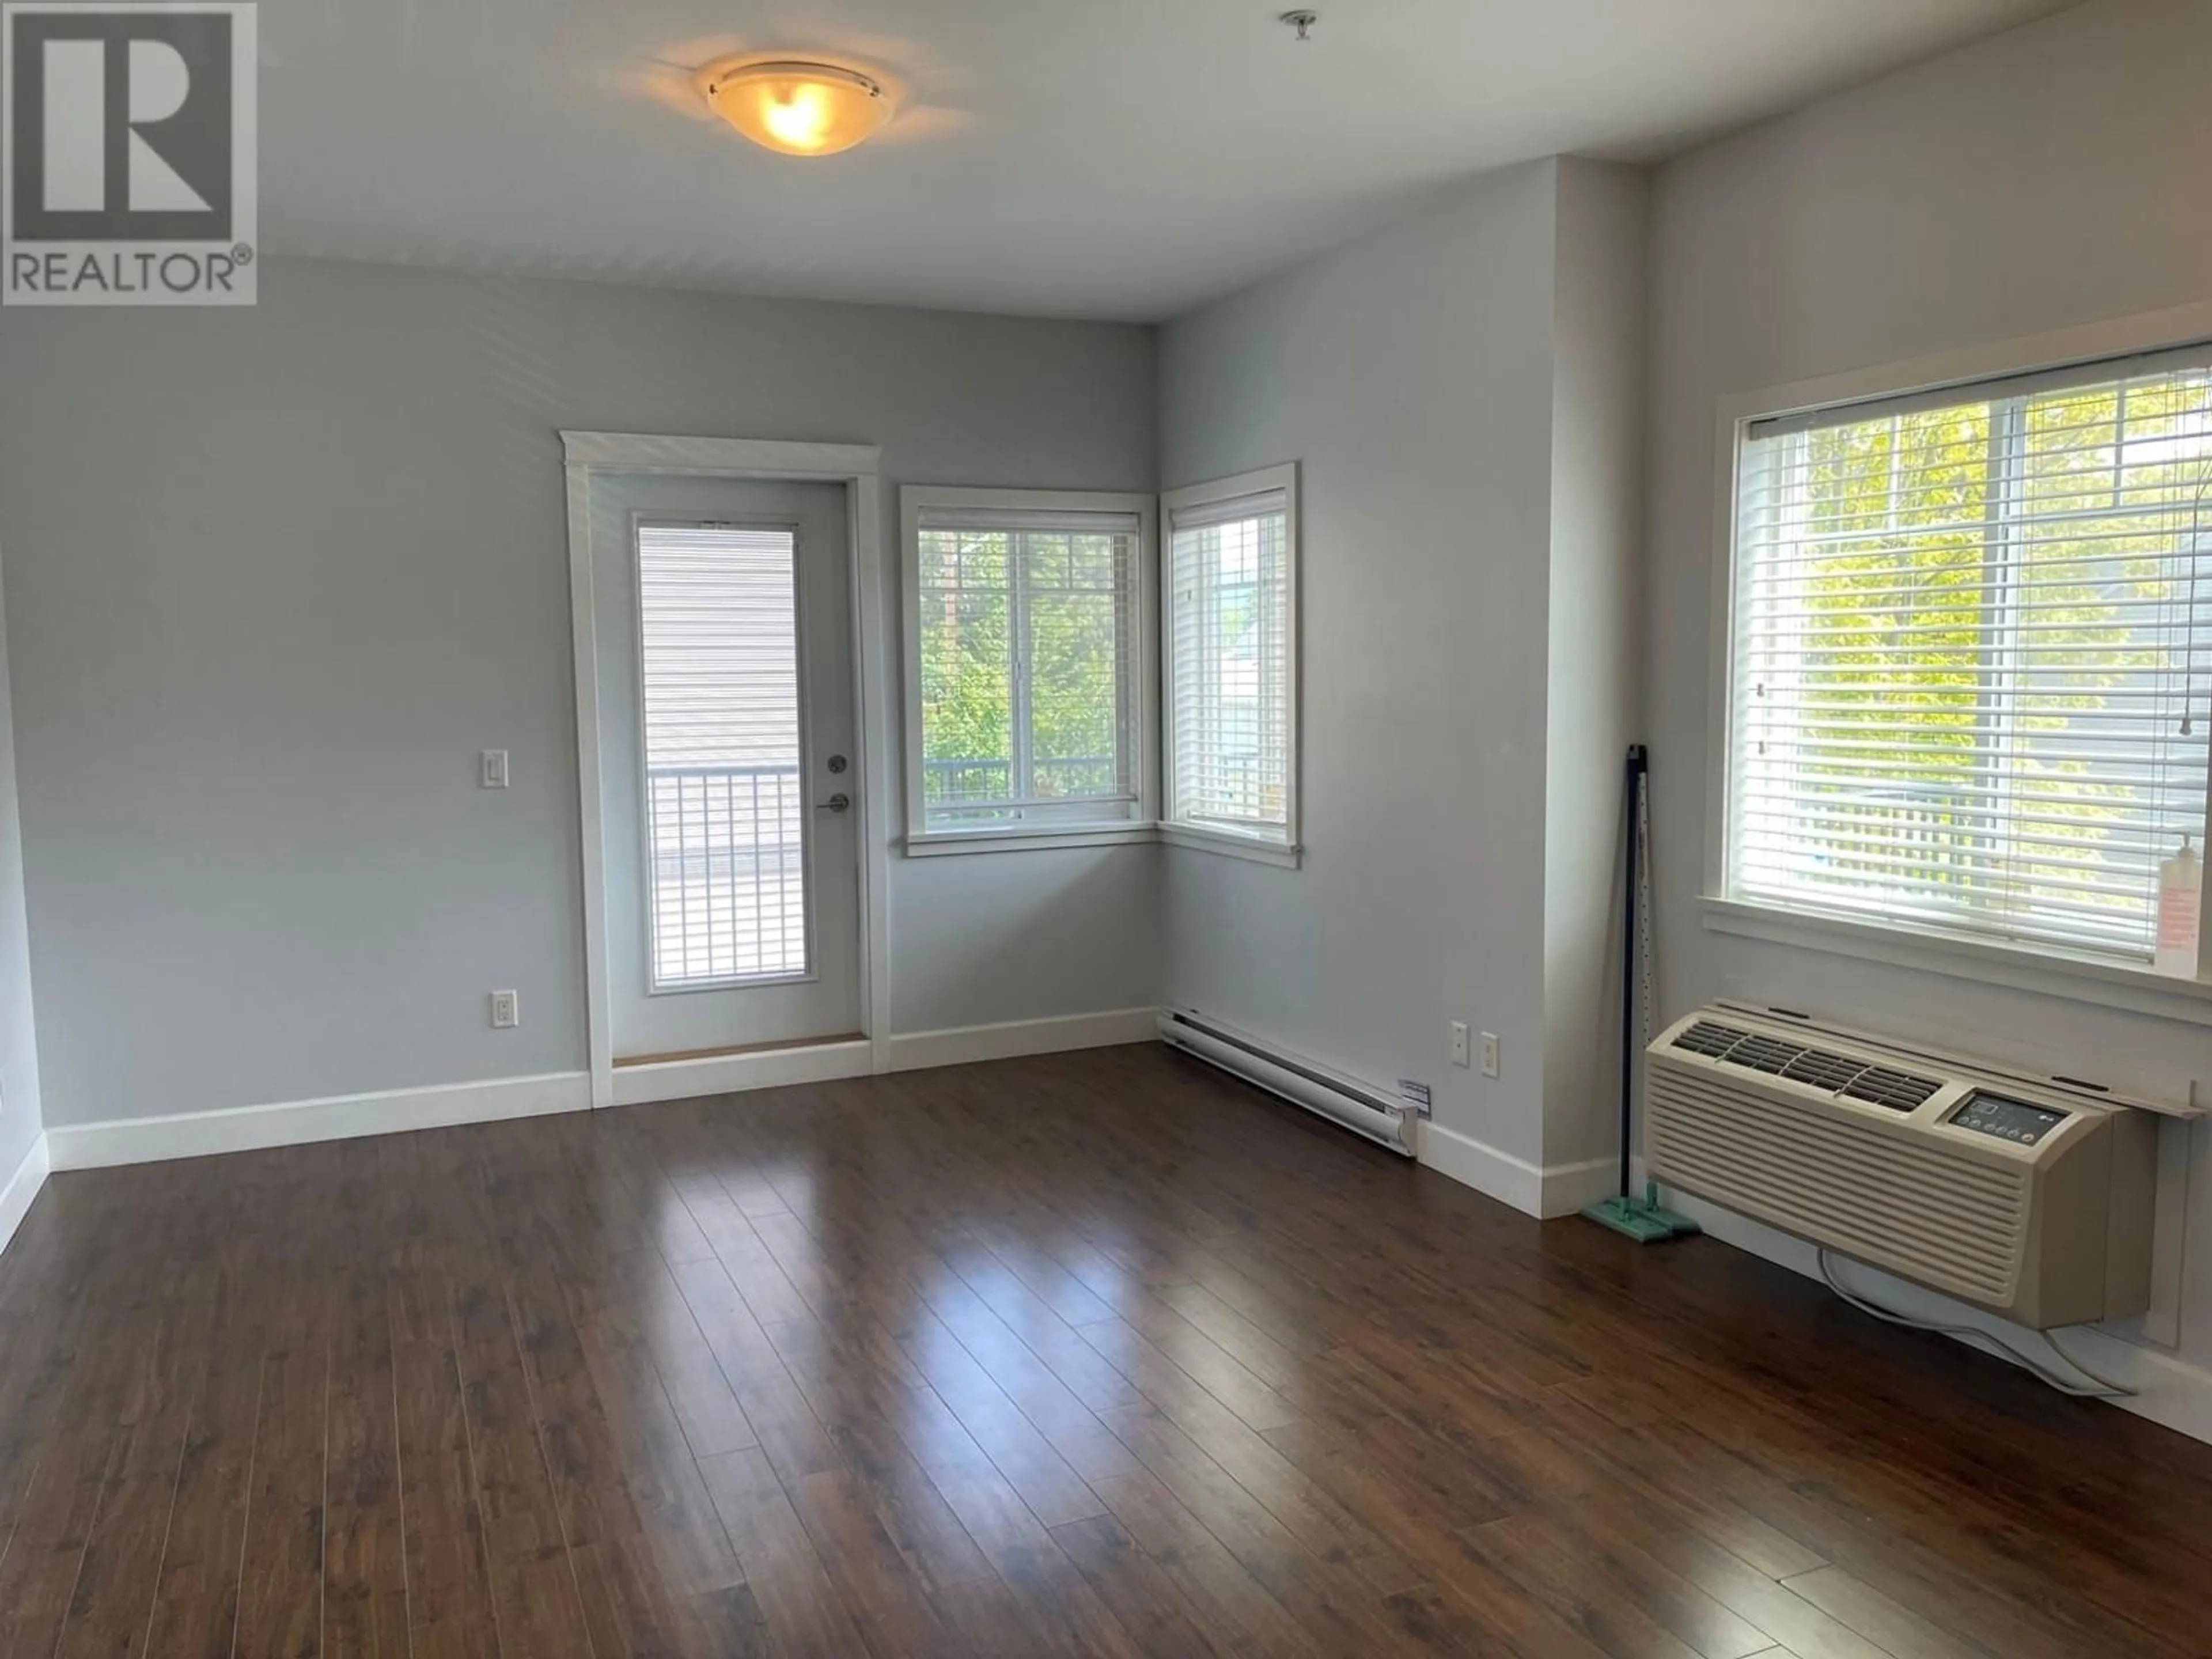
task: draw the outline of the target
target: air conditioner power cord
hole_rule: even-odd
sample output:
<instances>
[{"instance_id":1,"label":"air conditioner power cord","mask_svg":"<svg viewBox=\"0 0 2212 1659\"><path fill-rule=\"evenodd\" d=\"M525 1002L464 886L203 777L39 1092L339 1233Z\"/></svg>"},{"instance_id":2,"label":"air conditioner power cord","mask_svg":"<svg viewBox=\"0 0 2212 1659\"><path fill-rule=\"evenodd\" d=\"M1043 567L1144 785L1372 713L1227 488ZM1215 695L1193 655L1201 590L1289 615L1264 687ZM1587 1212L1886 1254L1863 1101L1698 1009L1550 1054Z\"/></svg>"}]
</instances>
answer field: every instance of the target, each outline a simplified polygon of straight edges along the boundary
<instances>
[{"instance_id":1,"label":"air conditioner power cord","mask_svg":"<svg viewBox=\"0 0 2212 1659\"><path fill-rule=\"evenodd\" d=\"M1831 1290L1848 1305L1881 1322L1903 1328L1945 1334L1973 1341L2027 1370L2054 1389L2074 1397L2093 1399L2132 1398L2137 1392L2106 1378L2069 1354L2050 1332L2044 1333L2045 1340L2065 1364L2098 1385L2090 1389L2051 1370L2036 1358L2017 1349L2002 1337L1978 1328L1918 1319L1887 1310L1855 1293L1840 1280L1827 1249L1817 1252L1822 1276Z\"/></svg>"}]
</instances>

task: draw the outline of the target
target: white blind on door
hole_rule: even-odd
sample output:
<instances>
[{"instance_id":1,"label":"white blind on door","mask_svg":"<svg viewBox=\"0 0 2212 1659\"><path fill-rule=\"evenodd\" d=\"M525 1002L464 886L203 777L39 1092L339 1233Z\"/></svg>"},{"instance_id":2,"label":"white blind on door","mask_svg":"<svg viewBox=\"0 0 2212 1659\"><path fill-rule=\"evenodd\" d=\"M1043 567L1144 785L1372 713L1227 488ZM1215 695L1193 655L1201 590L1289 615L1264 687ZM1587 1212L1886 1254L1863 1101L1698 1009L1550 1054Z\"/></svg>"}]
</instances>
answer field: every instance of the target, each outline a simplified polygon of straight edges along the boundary
<instances>
[{"instance_id":1,"label":"white blind on door","mask_svg":"<svg viewBox=\"0 0 2212 1659\"><path fill-rule=\"evenodd\" d=\"M641 524L637 531L640 653L652 986L672 989L804 974L808 964L794 532L787 527L706 524Z\"/></svg>"},{"instance_id":2,"label":"white blind on door","mask_svg":"<svg viewBox=\"0 0 2212 1659\"><path fill-rule=\"evenodd\" d=\"M1287 492L1272 490L1172 512L1170 526L1169 654L1173 814L1175 821L1288 841L1292 702L1291 581Z\"/></svg>"},{"instance_id":3,"label":"white blind on door","mask_svg":"<svg viewBox=\"0 0 2212 1659\"><path fill-rule=\"evenodd\" d=\"M917 517L916 580L923 797L932 828L1014 823L1077 824L1129 819L1139 800L1137 559L1142 525L1134 513L946 507L924 508Z\"/></svg>"},{"instance_id":4,"label":"white blind on door","mask_svg":"<svg viewBox=\"0 0 2212 1659\"><path fill-rule=\"evenodd\" d=\"M2159 864L2205 828L2212 652L2212 380L2198 358L2130 364L1753 425L1738 456L1727 866L1729 896L2132 962L2153 956Z\"/></svg>"},{"instance_id":5,"label":"white blind on door","mask_svg":"<svg viewBox=\"0 0 2212 1659\"><path fill-rule=\"evenodd\" d=\"M642 690L647 766L798 765L799 749L794 537L790 528L702 524L645 524L638 530Z\"/></svg>"}]
</instances>

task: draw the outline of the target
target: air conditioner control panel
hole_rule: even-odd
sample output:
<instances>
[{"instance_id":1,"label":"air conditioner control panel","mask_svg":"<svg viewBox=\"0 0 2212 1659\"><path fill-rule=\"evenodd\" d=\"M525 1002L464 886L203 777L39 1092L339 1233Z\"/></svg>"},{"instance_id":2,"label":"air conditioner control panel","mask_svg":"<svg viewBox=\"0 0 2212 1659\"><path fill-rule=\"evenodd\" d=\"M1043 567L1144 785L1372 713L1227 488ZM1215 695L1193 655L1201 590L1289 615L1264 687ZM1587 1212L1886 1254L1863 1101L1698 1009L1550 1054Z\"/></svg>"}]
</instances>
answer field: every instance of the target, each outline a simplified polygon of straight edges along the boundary
<instances>
[{"instance_id":1,"label":"air conditioner control panel","mask_svg":"<svg viewBox=\"0 0 2212 1659\"><path fill-rule=\"evenodd\" d=\"M1967 1097L1949 1121L1954 1127L2032 1147L2069 1119L2069 1113L1985 1092L1977 1091Z\"/></svg>"}]
</instances>

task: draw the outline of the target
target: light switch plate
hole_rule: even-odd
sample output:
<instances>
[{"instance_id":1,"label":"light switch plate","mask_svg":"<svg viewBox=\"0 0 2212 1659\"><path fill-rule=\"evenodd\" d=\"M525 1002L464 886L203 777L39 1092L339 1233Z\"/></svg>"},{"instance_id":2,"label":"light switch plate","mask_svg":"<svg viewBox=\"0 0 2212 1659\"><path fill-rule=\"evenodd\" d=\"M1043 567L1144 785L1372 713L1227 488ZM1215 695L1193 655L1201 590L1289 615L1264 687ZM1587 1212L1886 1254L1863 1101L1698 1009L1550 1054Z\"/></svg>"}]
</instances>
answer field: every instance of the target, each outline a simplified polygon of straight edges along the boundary
<instances>
[{"instance_id":1,"label":"light switch plate","mask_svg":"<svg viewBox=\"0 0 2212 1659\"><path fill-rule=\"evenodd\" d=\"M509 784L508 753L503 750L488 750L481 752L481 780L483 787L492 789L506 789Z\"/></svg>"}]
</instances>

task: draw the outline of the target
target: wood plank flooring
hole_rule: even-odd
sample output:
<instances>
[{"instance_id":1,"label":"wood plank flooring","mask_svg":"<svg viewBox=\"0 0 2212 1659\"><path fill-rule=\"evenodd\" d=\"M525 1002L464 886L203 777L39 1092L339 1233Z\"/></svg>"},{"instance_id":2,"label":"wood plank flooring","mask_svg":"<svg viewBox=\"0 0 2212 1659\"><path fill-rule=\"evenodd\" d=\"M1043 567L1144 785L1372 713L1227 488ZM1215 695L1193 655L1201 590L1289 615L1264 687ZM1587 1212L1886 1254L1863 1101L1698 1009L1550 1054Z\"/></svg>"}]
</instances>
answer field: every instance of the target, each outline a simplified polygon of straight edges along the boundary
<instances>
[{"instance_id":1,"label":"wood plank flooring","mask_svg":"<svg viewBox=\"0 0 2212 1659\"><path fill-rule=\"evenodd\" d=\"M52 1178L0 1267L0 1654L12 1656L1216 1656L1460 1654L1540 1659L2183 1659L2212 1653L2212 1451L2109 1408L2061 1399L1996 1361L1852 1314L1817 1287L1708 1241L1644 1249L1575 1220L1540 1225L1157 1048L1138 1048Z\"/></svg>"}]
</instances>

